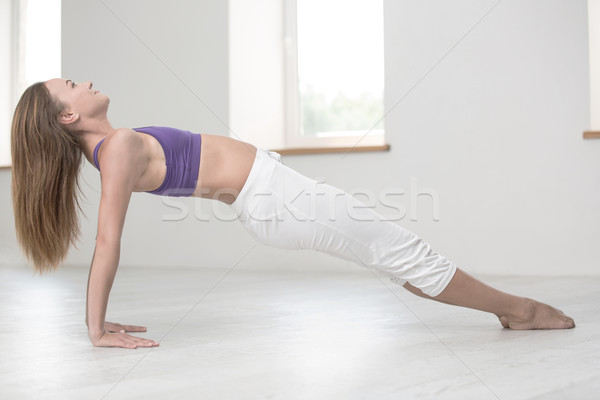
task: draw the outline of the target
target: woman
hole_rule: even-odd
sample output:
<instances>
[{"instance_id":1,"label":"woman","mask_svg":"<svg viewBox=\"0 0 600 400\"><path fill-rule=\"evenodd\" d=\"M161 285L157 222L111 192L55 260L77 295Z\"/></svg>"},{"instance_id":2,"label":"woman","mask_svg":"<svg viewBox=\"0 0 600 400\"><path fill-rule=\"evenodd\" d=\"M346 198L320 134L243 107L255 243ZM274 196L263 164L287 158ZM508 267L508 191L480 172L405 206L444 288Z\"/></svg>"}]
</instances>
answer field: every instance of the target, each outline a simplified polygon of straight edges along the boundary
<instances>
[{"instance_id":1,"label":"woman","mask_svg":"<svg viewBox=\"0 0 600 400\"><path fill-rule=\"evenodd\" d=\"M503 327L515 329L561 329L575 327L574 321L555 308L530 299L503 293L473 278L430 249L429 245L410 232L389 221L381 220L379 215L348 194L329 185L318 183L281 164L279 155L227 137L205 134L200 135L171 128L152 127L132 129L114 129L106 118L110 99L93 88L92 82L76 83L70 80L54 79L32 85L23 94L15 110L12 127L12 191L17 238L25 254L39 272L55 269L65 257L71 244L75 244L80 233L77 216L79 183L78 176L83 156L101 171L101 195L96 243L88 281L86 322L93 346L132 348L158 346L154 341L130 335L125 332L143 332L146 328L105 322L109 294L119 262L121 235L131 193L144 191L159 195L203 197L230 204L244 226L257 240L277 247L295 249L307 248L328 253L383 272L414 294L449 304L468 307L496 314Z\"/></svg>"}]
</instances>

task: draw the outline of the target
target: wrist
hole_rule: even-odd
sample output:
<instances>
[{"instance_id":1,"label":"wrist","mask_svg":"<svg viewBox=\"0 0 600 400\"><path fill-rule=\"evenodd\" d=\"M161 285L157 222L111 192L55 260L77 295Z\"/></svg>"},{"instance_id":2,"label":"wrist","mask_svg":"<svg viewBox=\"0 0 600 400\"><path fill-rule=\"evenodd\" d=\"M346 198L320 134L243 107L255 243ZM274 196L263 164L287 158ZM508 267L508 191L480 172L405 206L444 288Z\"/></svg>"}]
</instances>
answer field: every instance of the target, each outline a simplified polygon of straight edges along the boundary
<instances>
[{"instance_id":1,"label":"wrist","mask_svg":"<svg viewBox=\"0 0 600 400\"><path fill-rule=\"evenodd\" d=\"M100 329L90 329L88 326L88 333L91 341L94 343L98 342L106 332L104 328Z\"/></svg>"}]
</instances>

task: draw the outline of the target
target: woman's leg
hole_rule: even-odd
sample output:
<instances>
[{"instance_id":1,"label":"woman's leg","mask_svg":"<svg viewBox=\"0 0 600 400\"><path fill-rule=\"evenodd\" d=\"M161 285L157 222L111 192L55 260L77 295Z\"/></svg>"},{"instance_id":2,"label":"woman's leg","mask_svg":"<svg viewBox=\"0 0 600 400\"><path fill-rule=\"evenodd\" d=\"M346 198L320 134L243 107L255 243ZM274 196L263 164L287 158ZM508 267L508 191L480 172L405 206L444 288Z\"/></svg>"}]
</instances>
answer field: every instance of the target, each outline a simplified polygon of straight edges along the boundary
<instances>
[{"instance_id":1,"label":"woman's leg","mask_svg":"<svg viewBox=\"0 0 600 400\"><path fill-rule=\"evenodd\" d=\"M496 314L504 328L519 329L562 329L575 327L574 320L555 308L528 298L520 297L505 293L487 285L458 268L448 286L438 295L433 297L427 295L408 283L403 286L412 293L422 297L453 305L461 306L488 312Z\"/></svg>"},{"instance_id":2,"label":"woman's leg","mask_svg":"<svg viewBox=\"0 0 600 400\"><path fill-rule=\"evenodd\" d=\"M330 185L317 182L287 167L260 150L247 182L232 206L236 211L243 225L258 241L276 247L288 249L311 249L329 254L381 272L391 277L392 281L402 284L413 293L445 303L472 308L496 314L503 326L516 329L569 328L574 326L573 321L554 308L530 299L509 295L484 284L463 272L447 259L432 250L428 244L411 232L386 219L349 194Z\"/></svg>"}]
</instances>

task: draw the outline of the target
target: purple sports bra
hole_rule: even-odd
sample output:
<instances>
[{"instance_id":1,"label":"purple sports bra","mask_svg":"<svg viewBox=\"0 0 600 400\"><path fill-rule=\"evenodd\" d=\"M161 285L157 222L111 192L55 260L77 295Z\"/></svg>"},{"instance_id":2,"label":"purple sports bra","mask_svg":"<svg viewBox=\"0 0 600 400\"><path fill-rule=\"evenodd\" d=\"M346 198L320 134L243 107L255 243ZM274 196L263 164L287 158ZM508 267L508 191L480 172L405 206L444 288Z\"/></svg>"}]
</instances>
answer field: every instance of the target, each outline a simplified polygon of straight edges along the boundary
<instances>
[{"instance_id":1,"label":"purple sports bra","mask_svg":"<svg viewBox=\"0 0 600 400\"><path fill-rule=\"evenodd\" d=\"M166 167L166 173L164 181L157 189L146 192L153 194L175 197L190 196L196 188L199 170L201 151L201 134L197 134L186 131L168 127L163 127L149 126L151 127L134 128L135 131L151 135L157 139L164 151ZM97 157L99 148L105 139L104 137L96 146L93 153L93 157L96 168L100 170Z\"/></svg>"}]
</instances>

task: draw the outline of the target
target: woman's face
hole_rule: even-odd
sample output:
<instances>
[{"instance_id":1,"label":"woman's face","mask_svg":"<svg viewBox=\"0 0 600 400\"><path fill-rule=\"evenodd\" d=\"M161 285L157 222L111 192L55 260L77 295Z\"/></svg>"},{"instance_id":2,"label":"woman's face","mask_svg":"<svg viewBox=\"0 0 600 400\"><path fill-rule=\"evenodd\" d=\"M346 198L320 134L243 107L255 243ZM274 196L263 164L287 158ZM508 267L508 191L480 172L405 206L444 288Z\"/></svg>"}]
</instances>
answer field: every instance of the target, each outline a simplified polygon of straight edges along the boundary
<instances>
[{"instance_id":1,"label":"woman's face","mask_svg":"<svg viewBox=\"0 0 600 400\"><path fill-rule=\"evenodd\" d=\"M110 100L107 96L94 89L92 82L75 83L71 80L60 79L58 78L44 82L53 97L59 100L65 108L63 112L75 118L74 122L80 119L90 119L96 117L106 117L106 114ZM61 121L64 122L61 114Z\"/></svg>"}]
</instances>

